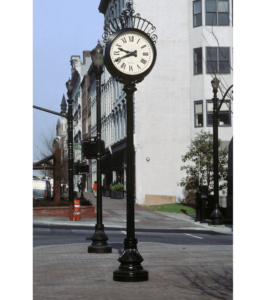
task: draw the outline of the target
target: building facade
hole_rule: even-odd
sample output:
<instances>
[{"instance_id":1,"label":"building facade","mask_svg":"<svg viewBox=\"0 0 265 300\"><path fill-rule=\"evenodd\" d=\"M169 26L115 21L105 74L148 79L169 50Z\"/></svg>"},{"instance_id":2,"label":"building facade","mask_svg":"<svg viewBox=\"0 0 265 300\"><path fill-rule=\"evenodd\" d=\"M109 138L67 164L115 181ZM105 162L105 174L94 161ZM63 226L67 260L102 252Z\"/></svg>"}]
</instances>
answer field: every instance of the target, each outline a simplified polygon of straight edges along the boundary
<instances>
[{"instance_id":1,"label":"building facade","mask_svg":"<svg viewBox=\"0 0 265 300\"><path fill-rule=\"evenodd\" d=\"M232 14L233 5L232 0L177 0L173 2L169 0L160 1L156 0L133 0L133 9L144 18L151 21L157 29L157 60L153 70L143 82L137 85L134 102L134 129L136 202L143 205L147 195L175 196L177 202L181 202L185 196L185 189L177 185L186 174L179 168L184 164L180 157L187 152L191 141L202 130L212 132L212 94L211 80L216 75L221 82L218 97L221 98L233 81L233 33ZM105 141L107 153L102 162L104 172L103 183L109 184L115 180L126 184L126 101L122 84L116 82L105 68L102 78L102 137ZM232 99L232 93L228 93L221 110L219 122L219 136L224 146L228 146L233 134ZM120 15L126 7L127 0L100 0L99 10L104 16L105 23L109 20ZM95 124L94 118L95 114L92 93L91 100L92 136Z\"/></svg>"},{"instance_id":2,"label":"building facade","mask_svg":"<svg viewBox=\"0 0 265 300\"><path fill-rule=\"evenodd\" d=\"M73 126L73 134L74 144L81 144L82 138L82 88L81 84L84 76L85 76L91 63L90 51L83 51L83 64L79 55L72 55L70 59L71 69L71 78L74 83L74 87L72 96L73 102L73 115L74 119ZM78 191L78 182L80 182L84 179L82 175L74 175L74 191ZM74 150L74 162L82 161L82 157L81 150Z\"/></svg>"},{"instance_id":3,"label":"building facade","mask_svg":"<svg viewBox=\"0 0 265 300\"><path fill-rule=\"evenodd\" d=\"M89 75L85 74L81 83L82 95L82 138L83 140L91 136L91 108L90 85L90 80ZM85 192L92 189L91 174L91 170L90 172L82 175L83 176L82 180L84 184L84 190ZM82 162L89 164L89 169L91 164L91 160L86 159L86 157L82 157Z\"/></svg>"}]
</instances>

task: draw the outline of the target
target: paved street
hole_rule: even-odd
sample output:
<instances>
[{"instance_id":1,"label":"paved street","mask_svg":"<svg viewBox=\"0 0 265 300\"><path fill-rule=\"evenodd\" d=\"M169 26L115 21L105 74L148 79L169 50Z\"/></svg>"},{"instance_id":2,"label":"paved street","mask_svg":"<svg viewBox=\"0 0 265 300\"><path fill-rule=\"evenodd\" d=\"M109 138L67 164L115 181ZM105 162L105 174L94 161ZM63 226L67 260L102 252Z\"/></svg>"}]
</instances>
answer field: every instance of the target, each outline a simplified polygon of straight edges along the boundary
<instances>
[{"instance_id":1,"label":"paved street","mask_svg":"<svg viewBox=\"0 0 265 300\"><path fill-rule=\"evenodd\" d=\"M139 243L146 242L152 242L176 245L232 245L232 236L220 233L185 229L183 230L179 229L175 230L150 230L146 229L144 230L136 230L136 236ZM80 229L73 226L71 229L67 226L41 225L35 225L33 229L33 247L48 245L58 245L65 244L86 243L86 237L91 237L95 230L91 227ZM115 244L113 247L120 249L123 245L123 241L127 231L116 228L106 228L105 232L109 238L110 245ZM121 247L117 247L117 243L120 243ZM87 241L88 245L92 242Z\"/></svg>"},{"instance_id":2,"label":"paved street","mask_svg":"<svg viewBox=\"0 0 265 300\"><path fill-rule=\"evenodd\" d=\"M87 254L87 247L92 243L85 238L93 236L96 219L83 219L78 222L70 221L66 218L33 217L33 262L33 294L35 300L60 299L66 300L71 299L141 299L145 300L162 299L232 299L233 275L232 261L233 226L212 227L207 224L200 224L194 221L194 216L190 215L154 212L135 204L136 234L138 241L138 249L144 260L142 266L149 271L149 278L148 282L132 283L113 282L113 272L119 265L118 259L122 251L126 230L126 200L117 200L103 197L103 222L105 226L105 231L109 238L109 243L113 249L112 254ZM96 204L96 200L92 193L85 193L86 197Z\"/></svg>"}]
</instances>

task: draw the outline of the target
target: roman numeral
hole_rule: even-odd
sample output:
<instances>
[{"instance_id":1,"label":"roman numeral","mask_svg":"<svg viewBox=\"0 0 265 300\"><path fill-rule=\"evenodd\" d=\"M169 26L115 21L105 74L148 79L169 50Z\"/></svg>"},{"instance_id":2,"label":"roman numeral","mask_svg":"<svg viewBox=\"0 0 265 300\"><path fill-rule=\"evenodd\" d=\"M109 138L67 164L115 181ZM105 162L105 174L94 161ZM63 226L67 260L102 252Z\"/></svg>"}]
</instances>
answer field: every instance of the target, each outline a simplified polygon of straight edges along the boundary
<instances>
[{"instance_id":1,"label":"roman numeral","mask_svg":"<svg viewBox=\"0 0 265 300\"><path fill-rule=\"evenodd\" d=\"M124 62L121 66L121 69L122 67L125 71L126 65Z\"/></svg>"},{"instance_id":2,"label":"roman numeral","mask_svg":"<svg viewBox=\"0 0 265 300\"><path fill-rule=\"evenodd\" d=\"M117 44L115 46L121 47L121 45Z\"/></svg>"},{"instance_id":3,"label":"roman numeral","mask_svg":"<svg viewBox=\"0 0 265 300\"><path fill-rule=\"evenodd\" d=\"M117 63L118 64L122 61L120 60L118 60Z\"/></svg>"},{"instance_id":4,"label":"roman numeral","mask_svg":"<svg viewBox=\"0 0 265 300\"><path fill-rule=\"evenodd\" d=\"M140 39L137 41L137 45L139 43Z\"/></svg>"},{"instance_id":5,"label":"roman numeral","mask_svg":"<svg viewBox=\"0 0 265 300\"><path fill-rule=\"evenodd\" d=\"M145 45L144 45L140 48L145 48L147 46Z\"/></svg>"},{"instance_id":6,"label":"roman numeral","mask_svg":"<svg viewBox=\"0 0 265 300\"><path fill-rule=\"evenodd\" d=\"M138 69L140 69L142 68L138 65L137 64Z\"/></svg>"},{"instance_id":7,"label":"roman numeral","mask_svg":"<svg viewBox=\"0 0 265 300\"><path fill-rule=\"evenodd\" d=\"M123 43L127 43L126 38L120 39L123 41Z\"/></svg>"},{"instance_id":8,"label":"roman numeral","mask_svg":"<svg viewBox=\"0 0 265 300\"><path fill-rule=\"evenodd\" d=\"M119 55L120 53L121 52L118 51L114 52L114 55Z\"/></svg>"},{"instance_id":9,"label":"roman numeral","mask_svg":"<svg viewBox=\"0 0 265 300\"><path fill-rule=\"evenodd\" d=\"M129 41L132 42L134 42L134 36L130 36L132 37L129 36Z\"/></svg>"},{"instance_id":10,"label":"roman numeral","mask_svg":"<svg viewBox=\"0 0 265 300\"><path fill-rule=\"evenodd\" d=\"M146 64L147 61L143 59L141 59L141 63Z\"/></svg>"},{"instance_id":11,"label":"roman numeral","mask_svg":"<svg viewBox=\"0 0 265 300\"><path fill-rule=\"evenodd\" d=\"M143 55L144 56L148 56L148 52L144 52Z\"/></svg>"},{"instance_id":12,"label":"roman numeral","mask_svg":"<svg viewBox=\"0 0 265 300\"><path fill-rule=\"evenodd\" d=\"M133 71L133 67L131 66L129 66L129 71Z\"/></svg>"}]
</instances>

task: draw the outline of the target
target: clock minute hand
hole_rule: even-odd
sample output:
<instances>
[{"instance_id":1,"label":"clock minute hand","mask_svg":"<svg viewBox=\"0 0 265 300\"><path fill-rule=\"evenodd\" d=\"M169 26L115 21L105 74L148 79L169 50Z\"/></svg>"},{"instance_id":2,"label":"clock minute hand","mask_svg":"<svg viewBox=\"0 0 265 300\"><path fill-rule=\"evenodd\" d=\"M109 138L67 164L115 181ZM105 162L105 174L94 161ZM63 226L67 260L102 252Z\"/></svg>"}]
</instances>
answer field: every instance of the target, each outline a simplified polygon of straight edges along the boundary
<instances>
[{"instance_id":1,"label":"clock minute hand","mask_svg":"<svg viewBox=\"0 0 265 300\"><path fill-rule=\"evenodd\" d=\"M136 50L132 52L130 52L127 54L121 57L118 57L116 60L115 58L115 62L118 61L120 61L122 59L133 55L137 57L137 50Z\"/></svg>"}]
</instances>

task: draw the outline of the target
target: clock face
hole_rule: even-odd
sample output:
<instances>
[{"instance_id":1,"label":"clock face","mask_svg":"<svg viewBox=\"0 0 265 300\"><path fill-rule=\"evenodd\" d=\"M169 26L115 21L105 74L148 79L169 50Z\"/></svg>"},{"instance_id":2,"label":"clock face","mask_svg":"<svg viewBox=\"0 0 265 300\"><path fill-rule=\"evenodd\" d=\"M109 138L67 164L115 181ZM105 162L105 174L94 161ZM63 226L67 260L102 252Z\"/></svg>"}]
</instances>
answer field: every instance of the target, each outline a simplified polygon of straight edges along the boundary
<instances>
[{"instance_id":1,"label":"clock face","mask_svg":"<svg viewBox=\"0 0 265 300\"><path fill-rule=\"evenodd\" d=\"M117 36L113 41L110 48L110 58L114 66L121 72L128 75L137 75L142 73L146 71L151 65L154 59L154 55L153 48L150 41L144 35L139 32L135 31L125 31Z\"/></svg>"}]
</instances>

